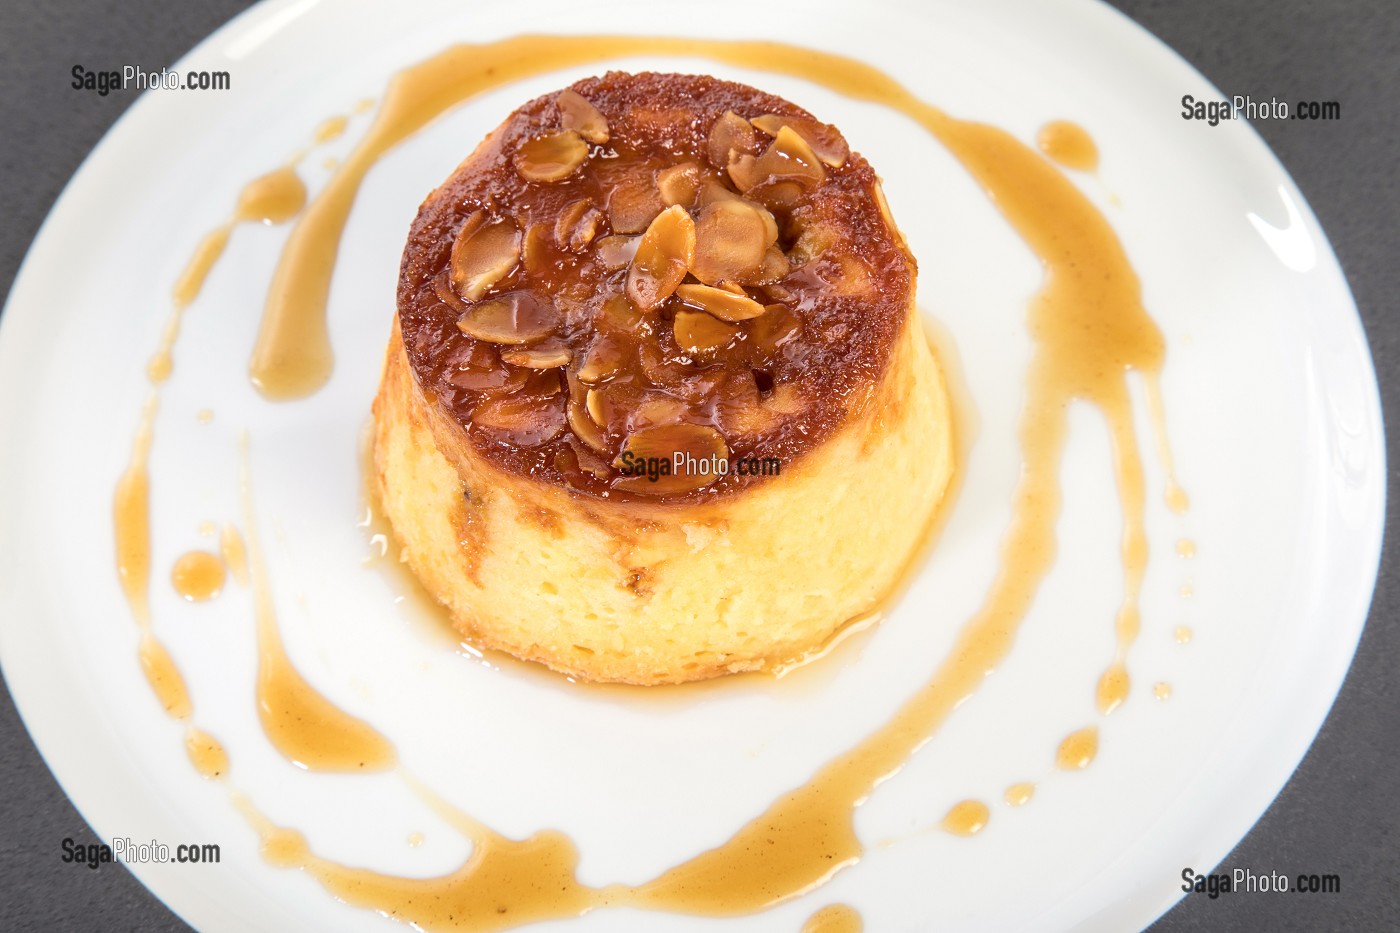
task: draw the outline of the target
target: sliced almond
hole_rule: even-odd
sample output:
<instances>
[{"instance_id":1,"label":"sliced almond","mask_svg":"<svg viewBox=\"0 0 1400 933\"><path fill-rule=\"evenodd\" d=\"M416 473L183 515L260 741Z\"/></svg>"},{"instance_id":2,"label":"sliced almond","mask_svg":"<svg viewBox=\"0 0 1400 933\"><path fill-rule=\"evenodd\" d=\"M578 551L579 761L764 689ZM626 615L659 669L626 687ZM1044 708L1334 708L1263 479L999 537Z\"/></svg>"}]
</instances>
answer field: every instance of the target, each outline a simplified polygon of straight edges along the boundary
<instances>
[{"instance_id":1,"label":"sliced almond","mask_svg":"<svg viewBox=\"0 0 1400 933\"><path fill-rule=\"evenodd\" d=\"M589 385L595 385L612 378L622 371L625 360L623 345L614 337L604 335L596 340L583 357L575 373L579 381Z\"/></svg>"},{"instance_id":2,"label":"sliced almond","mask_svg":"<svg viewBox=\"0 0 1400 933\"><path fill-rule=\"evenodd\" d=\"M702 311L678 311L673 322L673 330L675 341L682 351L691 356L708 356L732 344L741 332L739 328Z\"/></svg>"},{"instance_id":3,"label":"sliced almond","mask_svg":"<svg viewBox=\"0 0 1400 933\"><path fill-rule=\"evenodd\" d=\"M557 254L553 254L553 235L549 225L542 223L537 223L529 226L524 235L521 256L524 267L529 275L538 279L545 278L557 268Z\"/></svg>"},{"instance_id":4,"label":"sliced almond","mask_svg":"<svg viewBox=\"0 0 1400 933\"><path fill-rule=\"evenodd\" d=\"M661 425L677 424L687 411L687 404L682 400L660 392L649 392L644 395L633 410L631 420L634 430Z\"/></svg>"},{"instance_id":5,"label":"sliced almond","mask_svg":"<svg viewBox=\"0 0 1400 933\"><path fill-rule=\"evenodd\" d=\"M656 217L642 237L628 272L626 287L627 295L640 310L652 311L673 293L684 278L695 257L696 247L696 225L686 210L677 205L668 208Z\"/></svg>"},{"instance_id":6,"label":"sliced almond","mask_svg":"<svg viewBox=\"0 0 1400 933\"><path fill-rule=\"evenodd\" d=\"M605 396L597 389L589 389L586 394L585 401L585 409L590 419L596 424L600 426L606 425L607 421L603 405Z\"/></svg>"},{"instance_id":7,"label":"sliced almond","mask_svg":"<svg viewBox=\"0 0 1400 933\"><path fill-rule=\"evenodd\" d=\"M458 294L468 301L476 301L512 270L520 259L521 235L515 224L507 219L488 220L483 212L479 212L468 219L454 240L450 258L451 281Z\"/></svg>"},{"instance_id":8,"label":"sliced almond","mask_svg":"<svg viewBox=\"0 0 1400 933\"><path fill-rule=\"evenodd\" d=\"M645 318L625 295L614 294L605 299L595 316L595 324L600 331L607 333L629 334L635 331Z\"/></svg>"},{"instance_id":9,"label":"sliced almond","mask_svg":"<svg viewBox=\"0 0 1400 933\"><path fill-rule=\"evenodd\" d=\"M789 126L782 126L778 130L772 143L760 159L759 168L770 176L798 180L807 179L814 185L825 179L825 173L819 158L805 139Z\"/></svg>"},{"instance_id":10,"label":"sliced almond","mask_svg":"<svg viewBox=\"0 0 1400 933\"><path fill-rule=\"evenodd\" d=\"M746 326L749 338L749 345L760 360L770 357L781 347L802 331L802 320L798 315L783 304L776 303L767 305L763 315L751 320Z\"/></svg>"},{"instance_id":11,"label":"sliced almond","mask_svg":"<svg viewBox=\"0 0 1400 933\"><path fill-rule=\"evenodd\" d=\"M556 220L553 233L555 242L559 249L577 253L582 252L592 241L603 221L603 214L595 208L589 199L579 199L566 206Z\"/></svg>"},{"instance_id":12,"label":"sliced almond","mask_svg":"<svg viewBox=\"0 0 1400 933\"><path fill-rule=\"evenodd\" d=\"M717 464L728 461L729 451L722 435L711 426L680 423L645 428L628 435L613 466L625 474L615 482L613 487L644 495L664 495L685 492L711 484L721 476Z\"/></svg>"},{"instance_id":13,"label":"sliced almond","mask_svg":"<svg viewBox=\"0 0 1400 933\"><path fill-rule=\"evenodd\" d=\"M513 292L473 304L457 319L457 326L462 332L481 340L495 344L520 345L542 339L551 333L559 317L557 310L550 304L527 292Z\"/></svg>"},{"instance_id":14,"label":"sliced almond","mask_svg":"<svg viewBox=\"0 0 1400 933\"><path fill-rule=\"evenodd\" d=\"M751 152L755 145L755 136L753 128L750 123L732 111L727 111L712 126L707 138L706 153L709 160L716 168L724 168L729 164L731 152Z\"/></svg>"},{"instance_id":15,"label":"sliced almond","mask_svg":"<svg viewBox=\"0 0 1400 933\"><path fill-rule=\"evenodd\" d=\"M487 429L499 438L517 446L536 446L552 439L562 431L565 425L565 406L560 398L523 395L513 395L505 397L490 397L478 405L471 418L474 426Z\"/></svg>"},{"instance_id":16,"label":"sliced almond","mask_svg":"<svg viewBox=\"0 0 1400 933\"><path fill-rule=\"evenodd\" d=\"M772 203L787 207L793 200L792 191L809 190L824 181L825 173L820 160L807 142L789 126L781 126L772 142L759 158L736 152L726 165L728 173L740 191L767 204ZM766 189L760 195L759 188Z\"/></svg>"},{"instance_id":17,"label":"sliced almond","mask_svg":"<svg viewBox=\"0 0 1400 933\"><path fill-rule=\"evenodd\" d=\"M613 232L621 234L638 234L644 232L666 206L662 202L660 194L653 185L637 180L614 187L608 195L607 204L609 224Z\"/></svg>"},{"instance_id":18,"label":"sliced almond","mask_svg":"<svg viewBox=\"0 0 1400 933\"><path fill-rule=\"evenodd\" d=\"M762 263L768 242L767 238L768 228L759 212L768 213L746 200L716 202L701 210L695 225L696 246L691 272L703 282L713 285L724 279L743 280L756 271Z\"/></svg>"},{"instance_id":19,"label":"sliced almond","mask_svg":"<svg viewBox=\"0 0 1400 933\"><path fill-rule=\"evenodd\" d=\"M748 121L755 127L775 138L784 126L789 127L806 141L820 160L831 167L840 168L849 156L849 146L840 132L833 126L809 119L766 114Z\"/></svg>"},{"instance_id":20,"label":"sliced almond","mask_svg":"<svg viewBox=\"0 0 1400 933\"><path fill-rule=\"evenodd\" d=\"M569 427L582 442L594 450L602 452L607 451L607 443L601 420L595 420L589 413L587 403L588 396L594 391L586 388L571 373L568 374L569 402L566 413Z\"/></svg>"},{"instance_id":21,"label":"sliced almond","mask_svg":"<svg viewBox=\"0 0 1400 933\"><path fill-rule=\"evenodd\" d=\"M746 295L735 294L727 289L700 284L680 285L676 290L677 296L687 304L706 312L723 321L735 322L761 316L764 312L764 306Z\"/></svg>"},{"instance_id":22,"label":"sliced almond","mask_svg":"<svg viewBox=\"0 0 1400 933\"><path fill-rule=\"evenodd\" d=\"M743 196L732 190L721 182L710 177L702 181L695 200L695 207L702 208L718 201L729 200L743 200Z\"/></svg>"},{"instance_id":23,"label":"sliced almond","mask_svg":"<svg viewBox=\"0 0 1400 933\"><path fill-rule=\"evenodd\" d=\"M630 264L640 241L640 237L630 236L610 235L598 240L596 246L596 254L600 263L609 271L623 268Z\"/></svg>"},{"instance_id":24,"label":"sliced almond","mask_svg":"<svg viewBox=\"0 0 1400 933\"><path fill-rule=\"evenodd\" d=\"M572 358L572 352L566 347L561 346L552 348L534 348L510 350L501 354L502 359L513 365L540 370L546 370L568 365Z\"/></svg>"},{"instance_id":25,"label":"sliced almond","mask_svg":"<svg viewBox=\"0 0 1400 933\"><path fill-rule=\"evenodd\" d=\"M810 188L807 183L786 179L782 179L771 176L746 192L747 197L758 202L770 210L788 212L796 208L799 204L803 195Z\"/></svg>"},{"instance_id":26,"label":"sliced almond","mask_svg":"<svg viewBox=\"0 0 1400 933\"><path fill-rule=\"evenodd\" d=\"M726 169L731 179L740 192L747 193L765 179L758 167L758 159L749 153L732 152L729 160L726 164Z\"/></svg>"},{"instance_id":27,"label":"sliced almond","mask_svg":"<svg viewBox=\"0 0 1400 933\"><path fill-rule=\"evenodd\" d=\"M579 133L571 128L545 134L523 143L515 153L515 166L520 175L530 181L545 183L561 180L574 172L587 160L589 152L587 144Z\"/></svg>"},{"instance_id":28,"label":"sliced almond","mask_svg":"<svg viewBox=\"0 0 1400 933\"><path fill-rule=\"evenodd\" d=\"M561 124L565 129L574 130L588 143L603 144L609 140L609 126L603 114L588 100L572 89L566 89L560 93L556 99L556 104L559 110Z\"/></svg>"},{"instance_id":29,"label":"sliced almond","mask_svg":"<svg viewBox=\"0 0 1400 933\"><path fill-rule=\"evenodd\" d=\"M701 168L693 162L684 162L657 172L656 181L662 203L667 206L680 205L689 208L694 207L703 177Z\"/></svg>"},{"instance_id":30,"label":"sliced almond","mask_svg":"<svg viewBox=\"0 0 1400 933\"><path fill-rule=\"evenodd\" d=\"M460 312L466 309L466 303L455 290L452 284L450 270L443 270L434 277L432 284L435 295L445 304L454 310Z\"/></svg>"},{"instance_id":31,"label":"sliced almond","mask_svg":"<svg viewBox=\"0 0 1400 933\"><path fill-rule=\"evenodd\" d=\"M792 268L790 262L784 253L775 246L769 246L765 254L764 259L758 271L747 280L747 284L764 285L774 284L789 274Z\"/></svg>"}]
</instances>

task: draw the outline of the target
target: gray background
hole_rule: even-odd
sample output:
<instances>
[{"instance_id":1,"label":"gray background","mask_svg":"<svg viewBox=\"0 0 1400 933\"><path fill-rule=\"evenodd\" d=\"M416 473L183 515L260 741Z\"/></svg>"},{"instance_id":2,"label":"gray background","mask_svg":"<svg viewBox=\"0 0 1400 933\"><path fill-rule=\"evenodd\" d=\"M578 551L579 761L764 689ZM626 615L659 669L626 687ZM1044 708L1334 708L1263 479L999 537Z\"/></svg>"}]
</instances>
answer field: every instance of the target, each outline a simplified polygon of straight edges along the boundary
<instances>
[{"instance_id":1,"label":"gray background","mask_svg":"<svg viewBox=\"0 0 1400 933\"><path fill-rule=\"evenodd\" d=\"M1391 0L1215 2L1208 0L1116 0L1115 5L1165 41L1226 92L1286 100L1339 100L1344 112L1340 123L1264 122L1259 128L1318 214L1346 271L1368 333L1387 411L1400 406L1395 370L1400 323L1389 309L1400 287L1395 220L1400 214L1400 188L1394 172L1400 150L1400 5ZM1331 715L1308 755L1273 807L1222 865L1339 874L1344 887L1340 895L1193 897L1175 907L1153 931L1400 929L1400 800L1396 778L1400 732L1400 635L1394 541L1388 537L1370 619L1355 661ZM169 64L248 4L240 2L5 0L0 12L0 178L0 281L7 292L30 241L67 180L135 95L76 93L68 86L73 63L95 68L122 63ZM115 865L95 872L59 862L59 840L70 835L85 843L96 840L40 760L4 691L0 703L0 929L186 929L129 874ZM1400 463L1390 431L1389 462ZM1391 496L1387 527L1400 503Z\"/></svg>"}]
</instances>

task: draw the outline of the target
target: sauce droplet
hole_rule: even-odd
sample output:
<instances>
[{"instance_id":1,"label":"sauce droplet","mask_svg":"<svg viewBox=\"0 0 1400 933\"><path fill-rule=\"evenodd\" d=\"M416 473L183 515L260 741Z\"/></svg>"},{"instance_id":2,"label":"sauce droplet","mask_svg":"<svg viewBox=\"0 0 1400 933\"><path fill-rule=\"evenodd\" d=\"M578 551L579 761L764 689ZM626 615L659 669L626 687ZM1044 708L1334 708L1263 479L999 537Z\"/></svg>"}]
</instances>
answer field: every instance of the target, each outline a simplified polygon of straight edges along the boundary
<instances>
[{"instance_id":1,"label":"sauce droplet","mask_svg":"<svg viewBox=\"0 0 1400 933\"><path fill-rule=\"evenodd\" d=\"M845 904L830 904L819 909L802 926L801 933L862 933L864 926L862 918L857 909Z\"/></svg>"},{"instance_id":2,"label":"sauce droplet","mask_svg":"<svg viewBox=\"0 0 1400 933\"><path fill-rule=\"evenodd\" d=\"M199 424L206 425L212 422L214 418L214 412L209 409L202 409L196 414L196 418Z\"/></svg>"},{"instance_id":3,"label":"sauce droplet","mask_svg":"<svg viewBox=\"0 0 1400 933\"><path fill-rule=\"evenodd\" d=\"M307 193L306 186L290 164L277 169L250 182L240 193L235 214L236 221L256 221L268 224L278 224L288 221L302 210L306 203Z\"/></svg>"},{"instance_id":4,"label":"sauce droplet","mask_svg":"<svg viewBox=\"0 0 1400 933\"><path fill-rule=\"evenodd\" d=\"M1096 693L1096 705L1100 713L1104 715L1110 714L1127 699L1130 685L1130 678L1125 666L1121 663L1115 663L1106 670L1099 681Z\"/></svg>"},{"instance_id":5,"label":"sauce droplet","mask_svg":"<svg viewBox=\"0 0 1400 933\"><path fill-rule=\"evenodd\" d=\"M1193 635L1193 630L1187 626L1179 626L1175 628L1173 635L1176 642L1183 645L1188 644L1192 641Z\"/></svg>"},{"instance_id":6,"label":"sauce droplet","mask_svg":"<svg viewBox=\"0 0 1400 933\"><path fill-rule=\"evenodd\" d=\"M1099 739L1098 728L1088 727L1073 733L1064 739L1057 750L1056 759L1057 767L1063 770L1081 770L1088 767L1097 755Z\"/></svg>"},{"instance_id":7,"label":"sauce droplet","mask_svg":"<svg viewBox=\"0 0 1400 933\"><path fill-rule=\"evenodd\" d=\"M1194 586L1188 581L1182 585L1179 591L1179 596L1184 599L1188 599L1194 597Z\"/></svg>"},{"instance_id":8,"label":"sauce droplet","mask_svg":"<svg viewBox=\"0 0 1400 933\"><path fill-rule=\"evenodd\" d=\"M1032 798L1036 789L1034 783L1022 782L1011 785L1005 792L1004 799L1007 804L1013 807L1021 807L1028 803Z\"/></svg>"},{"instance_id":9,"label":"sauce droplet","mask_svg":"<svg viewBox=\"0 0 1400 933\"><path fill-rule=\"evenodd\" d=\"M952 834L967 837L975 835L985 827L990 817L989 807L980 801L968 799L955 804L947 813L940 824L942 829Z\"/></svg>"},{"instance_id":10,"label":"sauce droplet","mask_svg":"<svg viewBox=\"0 0 1400 933\"><path fill-rule=\"evenodd\" d=\"M327 119L317 128L314 134L314 141L319 144L330 142L343 134L348 125L348 117L341 115L337 115Z\"/></svg>"},{"instance_id":11,"label":"sauce droplet","mask_svg":"<svg viewBox=\"0 0 1400 933\"><path fill-rule=\"evenodd\" d=\"M1185 538L1177 540L1176 547L1176 553L1181 557L1187 559L1194 558L1197 552L1196 544L1193 540Z\"/></svg>"},{"instance_id":12,"label":"sauce droplet","mask_svg":"<svg viewBox=\"0 0 1400 933\"><path fill-rule=\"evenodd\" d=\"M229 769L229 760L226 752L222 745L210 735L202 730L191 727L186 734L186 750L191 762L199 773L205 777L213 779L221 778L227 774Z\"/></svg>"},{"instance_id":13,"label":"sauce droplet","mask_svg":"<svg viewBox=\"0 0 1400 933\"><path fill-rule=\"evenodd\" d=\"M1046 124L1040 131L1037 138L1038 147L1046 156L1069 168L1082 171L1093 171L1098 167L1099 153L1093 138L1081 127L1073 122L1061 120Z\"/></svg>"},{"instance_id":14,"label":"sauce droplet","mask_svg":"<svg viewBox=\"0 0 1400 933\"><path fill-rule=\"evenodd\" d=\"M424 842L424 834L420 832L411 832L407 838L407 842L410 847L415 848L421 847Z\"/></svg>"},{"instance_id":15,"label":"sauce droplet","mask_svg":"<svg viewBox=\"0 0 1400 933\"><path fill-rule=\"evenodd\" d=\"M188 601L205 601L214 597L222 590L225 578L224 565L217 556L206 551L194 550L181 555L172 567L171 581L175 591Z\"/></svg>"},{"instance_id":16,"label":"sauce droplet","mask_svg":"<svg viewBox=\"0 0 1400 933\"><path fill-rule=\"evenodd\" d=\"M1157 682L1153 688L1153 694L1156 699L1160 701L1167 701L1172 695L1172 687L1167 682Z\"/></svg>"}]
</instances>

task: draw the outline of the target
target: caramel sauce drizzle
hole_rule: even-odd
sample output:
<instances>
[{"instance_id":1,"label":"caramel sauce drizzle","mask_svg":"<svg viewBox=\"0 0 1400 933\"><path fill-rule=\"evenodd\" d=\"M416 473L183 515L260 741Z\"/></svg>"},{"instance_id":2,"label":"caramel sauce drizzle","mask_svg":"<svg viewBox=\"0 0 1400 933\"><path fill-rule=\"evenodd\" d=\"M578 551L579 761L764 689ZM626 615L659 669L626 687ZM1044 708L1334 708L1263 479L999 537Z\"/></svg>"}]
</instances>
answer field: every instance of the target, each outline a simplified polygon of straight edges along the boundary
<instances>
[{"instance_id":1,"label":"caramel sauce drizzle","mask_svg":"<svg viewBox=\"0 0 1400 933\"><path fill-rule=\"evenodd\" d=\"M855 60L777 43L634 37L521 37L487 45L457 46L397 75L371 128L297 222L279 260L250 368L254 383L269 398L296 398L313 392L329 378L333 359L326 329L326 299L344 224L365 175L383 154L449 108L489 88L559 68L634 54L692 55L804 78L850 96L890 106L917 121L959 159L1046 267L1045 285L1031 303L1029 328L1036 345L1019 435L1025 463L995 582L928 682L888 722L719 845L635 888L590 889L576 881L577 850L568 838L552 830L510 841L462 813L452 822L474 842L464 865L440 878L412 879L346 866L314 854L299 832L272 824L243 798L234 798L262 838L264 855L272 864L303 869L339 898L421 927L496 930L616 904L715 915L755 912L814 889L864 853L853 827L854 810L910 757L1005 658L1055 555L1060 499L1057 474L1066 439L1066 408L1075 399L1095 405L1109 424L1123 515L1124 596L1115 624L1117 652L1100 685L1099 708L1107 713L1127 696L1126 652L1138 633L1137 595L1147 557L1142 469L1127 391L1127 370L1144 374L1161 459L1171 473L1156 375L1163 363L1164 340L1141 304L1138 280L1106 220L1050 162L1000 129L954 118L919 100L883 73ZM388 766L393 748L370 726L338 710L303 682L283 653L248 497L245 471L244 508L259 641L258 704L268 736L288 758L306 766ZM143 589L149 568L144 460L154 399L138 436L140 482L123 477L116 504L119 565L133 611L149 636ZM1085 768L1097 753L1098 729L1089 726L1065 740L1056 758L1062 767ZM1186 498L1172 479L1167 498L1172 508L1185 509ZM975 817L986 805L968 800L959 806Z\"/></svg>"},{"instance_id":2,"label":"caramel sauce drizzle","mask_svg":"<svg viewBox=\"0 0 1400 933\"><path fill-rule=\"evenodd\" d=\"M1061 120L1046 124L1037 135L1037 145L1043 154L1065 167L1081 171L1091 172L1097 169L1099 162L1099 152L1093 138L1081 127L1073 122Z\"/></svg>"},{"instance_id":3,"label":"caramel sauce drizzle","mask_svg":"<svg viewBox=\"0 0 1400 933\"><path fill-rule=\"evenodd\" d=\"M845 904L831 904L820 909L807 920L801 929L801 933L862 933L864 926L861 916L855 908Z\"/></svg>"},{"instance_id":4,"label":"caramel sauce drizzle","mask_svg":"<svg viewBox=\"0 0 1400 933\"><path fill-rule=\"evenodd\" d=\"M249 578L254 598L258 655L256 690L259 718L270 741L286 759L307 770L341 772L374 771L390 768L397 761L393 745L368 723L340 709L308 683L288 658L280 634L268 576L261 550L251 496L247 446L245 436L242 476L242 506Z\"/></svg>"}]
</instances>

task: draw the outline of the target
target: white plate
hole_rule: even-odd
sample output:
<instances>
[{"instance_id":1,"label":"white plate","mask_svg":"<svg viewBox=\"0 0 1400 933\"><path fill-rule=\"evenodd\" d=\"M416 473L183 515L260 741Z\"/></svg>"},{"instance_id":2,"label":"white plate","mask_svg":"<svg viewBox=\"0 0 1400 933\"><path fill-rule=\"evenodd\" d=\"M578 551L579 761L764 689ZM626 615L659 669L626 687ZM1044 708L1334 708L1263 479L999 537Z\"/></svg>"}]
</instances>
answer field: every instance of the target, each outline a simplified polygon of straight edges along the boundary
<instances>
[{"instance_id":1,"label":"white plate","mask_svg":"<svg viewBox=\"0 0 1400 933\"><path fill-rule=\"evenodd\" d=\"M1322 231L1288 177L1248 126L1183 122L1180 97L1219 98L1197 72L1107 6L1073 2L798 4L617 2L508 4L284 2L262 3L214 34L175 67L232 72L233 92L146 94L93 152L47 220L11 293L0 341L0 579L0 658L22 715L51 768L100 836L221 843L221 865L136 867L138 878L198 928L385 930L391 921L335 902L309 877L268 867L220 785L199 780L139 674L133 628L112 570L111 491L125 460L172 282L197 239L224 218L241 183L283 161L322 119L380 92L391 73L458 40L486 40L522 31L659 33L697 22L854 55L878 65L952 113L998 124L1026 141L1049 119L1073 118L1094 133L1103 155L1101 176L1077 179L1118 230L1170 345L1164 390L1179 472L1195 503L1184 519L1150 507L1152 549L1133 699L1104 723L1101 756L1084 774L1051 773L1057 740L1092 718L1092 683L1109 656L1119 581L1116 514L1106 437L1088 408L1073 413L1061 555L1007 664L857 816L868 857L817 892L758 916L721 921L607 910L555 927L573 930L794 930L822 903L852 902L873 930L1126 929L1145 925L1179 898L1181 868L1210 869L1250 827L1291 773L1328 710L1355 648L1374 582L1383 513L1383 436L1370 357L1346 286ZM286 228L242 228L187 320L158 422L152 469L156 625L189 677L198 719L233 755L232 781L277 819L306 829L315 848L344 862L425 876L459 865L467 846L389 776L333 777L301 773L279 758L260 733L252 702L253 640L248 594L233 588L210 605L184 605L162 581L177 554L202 544L197 523L237 519L237 434L250 429L256 496L285 636L295 661L325 693L391 734L409 768L508 835L561 827L580 842L584 882L638 881L717 842L878 723L930 672L986 588L1019 465L1013 435L1028 350L1023 310L1041 272L959 165L901 116L803 83L697 60L629 59L622 66L706 71L766 86L838 124L878 168L921 262L920 302L953 332L981 422L962 493L937 552L892 619L821 667L775 686L714 687L660 698L578 689L547 676L482 667L401 606L384 577L362 568L357 447L387 336L402 238L420 200L515 103L599 69L573 68L511 86L454 112L392 153L370 176L352 216L331 299L337 369L328 389L302 404L268 405L248 386L244 369L268 276ZM991 825L975 840L922 832L963 796L997 800L1006 784L1027 778L1041 785L1029 807L994 806ZM369 120L358 116L346 137L303 163L313 190L325 179L321 156L346 150ZM1162 679L1176 687L1170 703L1154 703L1145 686ZM1192 563L1171 556L1180 536L1200 543ZM1190 647L1172 643L1176 624L1196 629Z\"/></svg>"}]
</instances>

